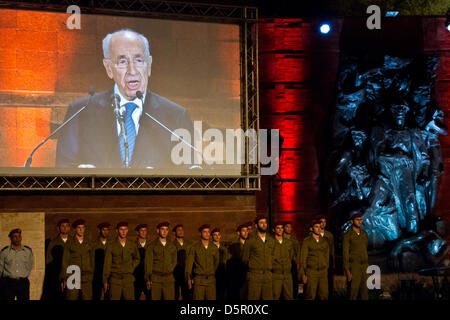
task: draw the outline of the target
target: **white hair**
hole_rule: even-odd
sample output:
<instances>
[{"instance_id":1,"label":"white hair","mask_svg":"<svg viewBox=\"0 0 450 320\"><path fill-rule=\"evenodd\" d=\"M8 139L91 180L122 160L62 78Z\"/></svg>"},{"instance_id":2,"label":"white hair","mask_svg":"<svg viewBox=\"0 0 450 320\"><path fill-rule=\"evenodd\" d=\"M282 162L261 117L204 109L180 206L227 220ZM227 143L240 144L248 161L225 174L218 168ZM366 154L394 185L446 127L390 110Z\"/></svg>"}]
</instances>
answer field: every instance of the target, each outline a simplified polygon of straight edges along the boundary
<instances>
[{"instance_id":1,"label":"white hair","mask_svg":"<svg viewBox=\"0 0 450 320\"><path fill-rule=\"evenodd\" d=\"M123 32L129 32L135 34L143 43L145 47L145 52L147 56L147 58L150 58L150 54L149 45L148 39L143 35L133 30L129 29L122 29L106 35L102 42L103 54L105 59L110 59L110 46L112 37L117 34Z\"/></svg>"}]
</instances>

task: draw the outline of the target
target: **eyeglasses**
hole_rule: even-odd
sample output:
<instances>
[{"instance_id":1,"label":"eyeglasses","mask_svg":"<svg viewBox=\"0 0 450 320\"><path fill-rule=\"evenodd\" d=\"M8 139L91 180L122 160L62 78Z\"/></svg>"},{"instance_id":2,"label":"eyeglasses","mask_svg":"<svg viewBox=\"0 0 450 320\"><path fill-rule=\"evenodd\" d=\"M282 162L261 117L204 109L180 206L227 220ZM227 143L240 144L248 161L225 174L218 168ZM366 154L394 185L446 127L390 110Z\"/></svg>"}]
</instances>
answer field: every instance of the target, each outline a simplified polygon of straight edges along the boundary
<instances>
[{"instance_id":1,"label":"eyeglasses","mask_svg":"<svg viewBox=\"0 0 450 320\"><path fill-rule=\"evenodd\" d=\"M113 64L117 67L116 68L122 69L126 69L130 63L128 58L120 58ZM133 64L137 67L141 67L145 66L146 62L147 62L144 58L140 57L137 57L133 58Z\"/></svg>"}]
</instances>

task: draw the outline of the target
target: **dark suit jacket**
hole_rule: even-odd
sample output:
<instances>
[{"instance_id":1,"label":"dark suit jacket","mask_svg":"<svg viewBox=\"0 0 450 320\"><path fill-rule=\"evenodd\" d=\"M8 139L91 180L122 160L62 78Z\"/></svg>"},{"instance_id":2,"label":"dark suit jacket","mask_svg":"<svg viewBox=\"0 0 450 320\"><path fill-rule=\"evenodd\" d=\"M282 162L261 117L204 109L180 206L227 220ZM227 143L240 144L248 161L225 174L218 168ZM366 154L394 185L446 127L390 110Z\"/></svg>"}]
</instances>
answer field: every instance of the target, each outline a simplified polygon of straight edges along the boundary
<instances>
[{"instance_id":1,"label":"dark suit jacket","mask_svg":"<svg viewBox=\"0 0 450 320\"><path fill-rule=\"evenodd\" d=\"M90 164L100 168L122 168L116 120L111 101L112 89L96 94L92 97L87 108L83 111L64 128L60 134L58 140L56 154L56 166L61 168L76 167L80 164ZM145 114L147 112L171 129L184 128L191 132L191 144L193 144L193 128L191 119L187 110L171 101L148 90L145 99L138 134L135 141L135 145L132 158L130 162L130 168L144 168L151 166L155 168L170 168L174 167L170 157L172 147L179 142L171 142L171 134L157 124ZM84 97L70 104L66 115L66 119L88 103L90 97Z\"/></svg>"}]
</instances>

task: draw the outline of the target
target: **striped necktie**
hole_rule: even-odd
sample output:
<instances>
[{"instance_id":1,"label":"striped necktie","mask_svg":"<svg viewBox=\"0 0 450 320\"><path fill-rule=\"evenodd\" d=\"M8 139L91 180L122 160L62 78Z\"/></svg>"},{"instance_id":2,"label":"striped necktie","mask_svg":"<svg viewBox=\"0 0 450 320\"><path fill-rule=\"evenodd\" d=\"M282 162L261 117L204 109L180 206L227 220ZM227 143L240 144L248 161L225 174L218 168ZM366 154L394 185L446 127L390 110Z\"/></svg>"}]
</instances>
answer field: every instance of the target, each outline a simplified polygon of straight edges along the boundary
<instances>
[{"instance_id":1,"label":"striped necktie","mask_svg":"<svg viewBox=\"0 0 450 320\"><path fill-rule=\"evenodd\" d=\"M130 164L132 159L135 142L136 134L136 130L132 115L137 106L134 102L130 102L126 104L125 105L126 109L125 124L126 129L128 146L129 152L129 158ZM123 140L121 134L119 137L119 142L122 161L125 161L125 153Z\"/></svg>"}]
</instances>

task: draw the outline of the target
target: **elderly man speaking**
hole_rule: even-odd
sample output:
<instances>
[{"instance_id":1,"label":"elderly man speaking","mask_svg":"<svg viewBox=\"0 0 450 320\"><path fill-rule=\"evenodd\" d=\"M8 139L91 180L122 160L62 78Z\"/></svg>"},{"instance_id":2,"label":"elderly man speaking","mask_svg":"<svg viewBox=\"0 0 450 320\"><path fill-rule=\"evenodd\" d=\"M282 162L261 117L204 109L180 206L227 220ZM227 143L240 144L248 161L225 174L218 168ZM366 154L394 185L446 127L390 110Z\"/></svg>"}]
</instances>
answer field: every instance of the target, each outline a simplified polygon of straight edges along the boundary
<instances>
[{"instance_id":1,"label":"elderly man speaking","mask_svg":"<svg viewBox=\"0 0 450 320\"><path fill-rule=\"evenodd\" d=\"M149 43L146 37L130 29L123 29L107 35L103 40L103 63L108 77L115 82L114 87L107 91L101 92L78 100L70 104L66 115L66 119L73 115L84 106L88 106L75 117L61 133L58 140L56 156L56 167L105 168L120 168L124 167L166 169L175 168L171 158L171 150L176 142L172 142L170 130L182 128L193 132L191 119L187 110L173 102L152 92L148 88L148 83L151 72L152 57L149 50Z\"/></svg>"}]
</instances>

